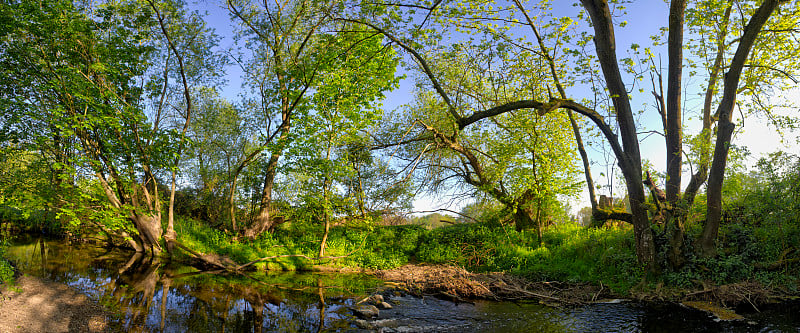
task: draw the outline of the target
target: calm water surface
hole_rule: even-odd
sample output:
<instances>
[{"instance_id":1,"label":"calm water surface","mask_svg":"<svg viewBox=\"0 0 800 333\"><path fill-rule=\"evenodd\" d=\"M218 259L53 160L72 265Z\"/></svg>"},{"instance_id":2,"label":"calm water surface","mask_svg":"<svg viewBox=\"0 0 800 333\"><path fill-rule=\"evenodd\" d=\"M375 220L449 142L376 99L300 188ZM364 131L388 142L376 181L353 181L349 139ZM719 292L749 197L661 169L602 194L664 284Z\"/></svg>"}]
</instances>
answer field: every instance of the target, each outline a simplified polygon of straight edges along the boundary
<instances>
[{"instance_id":1,"label":"calm water surface","mask_svg":"<svg viewBox=\"0 0 800 333\"><path fill-rule=\"evenodd\" d=\"M429 297L391 296L388 301L395 306L390 310L382 310L378 318L360 322L349 309L355 302L379 288L382 282L368 276L353 274L317 274L285 272L244 276L227 276L200 271L192 267L149 260L118 250L109 250L93 245L70 244L60 241L33 239L15 242L7 252L24 273L68 284L119 313L114 324L120 330L139 332L353 332L377 330L387 332L714 332L800 332L800 303L763 308L761 313L746 314L746 322L716 322L703 313L672 304L645 304L630 302L592 305L569 308L552 308L533 303L494 302L454 303Z\"/></svg>"}]
</instances>

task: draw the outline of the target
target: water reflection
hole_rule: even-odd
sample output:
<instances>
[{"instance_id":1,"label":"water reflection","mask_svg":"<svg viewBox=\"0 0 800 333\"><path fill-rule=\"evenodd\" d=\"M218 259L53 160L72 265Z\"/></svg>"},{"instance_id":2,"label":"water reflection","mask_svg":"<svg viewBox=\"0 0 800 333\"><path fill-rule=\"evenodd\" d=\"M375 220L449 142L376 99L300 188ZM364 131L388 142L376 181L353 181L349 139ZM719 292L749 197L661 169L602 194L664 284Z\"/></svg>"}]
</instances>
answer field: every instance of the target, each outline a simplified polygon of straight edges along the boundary
<instances>
[{"instance_id":1,"label":"water reflection","mask_svg":"<svg viewBox=\"0 0 800 333\"><path fill-rule=\"evenodd\" d=\"M351 328L352 318L346 306L352 303L348 297L365 288L373 290L377 281L366 277L348 279L348 285L342 286L342 280L332 276L286 273L279 276L260 275L251 277L218 275L219 271L201 272L191 267L175 265L138 254L132 256L124 252L83 245L69 245L62 242L39 239L10 247L9 254L26 273L71 285L111 308L118 309L121 314L118 324L127 331L137 332L152 331L164 332L207 331L224 332L309 331L346 330Z\"/></svg>"},{"instance_id":2,"label":"water reflection","mask_svg":"<svg viewBox=\"0 0 800 333\"><path fill-rule=\"evenodd\" d=\"M428 297L393 296L388 298L395 308L381 311L378 318L357 322L348 309L354 303L353 299L375 291L379 281L362 275L277 273L248 276L224 276L218 271L200 271L194 268L120 251L93 246L35 239L17 243L8 249L9 255L25 273L68 284L120 313L115 325L121 330L135 332L296 332L357 331L364 327L385 332L594 332L747 332L800 331L800 304L786 304L746 316L750 322L726 323L715 322L704 313L684 308L674 304L646 304L635 303L599 304L570 308L553 308L534 303L493 302L455 303Z\"/></svg>"}]
</instances>

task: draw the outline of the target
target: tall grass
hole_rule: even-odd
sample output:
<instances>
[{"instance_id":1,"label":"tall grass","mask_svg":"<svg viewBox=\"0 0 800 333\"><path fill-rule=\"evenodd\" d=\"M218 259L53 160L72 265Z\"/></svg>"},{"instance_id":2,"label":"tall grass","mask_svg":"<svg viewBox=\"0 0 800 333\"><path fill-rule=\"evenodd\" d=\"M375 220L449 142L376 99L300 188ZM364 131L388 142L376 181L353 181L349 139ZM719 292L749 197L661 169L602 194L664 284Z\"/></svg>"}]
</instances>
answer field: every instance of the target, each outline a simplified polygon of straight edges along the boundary
<instances>
[{"instance_id":1,"label":"tall grass","mask_svg":"<svg viewBox=\"0 0 800 333\"><path fill-rule=\"evenodd\" d=\"M0 285L8 284L12 282L14 278L14 270L10 263L6 260L6 249L7 245L5 240L0 240Z\"/></svg>"},{"instance_id":2,"label":"tall grass","mask_svg":"<svg viewBox=\"0 0 800 333\"><path fill-rule=\"evenodd\" d=\"M631 230L622 228L591 229L572 224L553 226L545 230L542 245L538 244L536 234L532 232L518 232L512 228L492 227L477 223L462 224L430 230L411 225L368 228L336 227L332 229L327 246L326 256L347 256L339 260L315 262L300 258L279 258L256 265L259 269L280 270L307 270L317 263L329 266L374 269L391 269L408 263L447 264L461 266L476 272L508 272L537 280L554 280L572 282L602 283L620 292L641 281L642 271L635 258ZM200 252L226 255L237 262L242 263L270 256L298 254L314 257L318 252L322 229L307 225L278 230L254 240L233 240L230 234L211 229L195 221L181 219L176 223L181 242Z\"/></svg>"}]
</instances>

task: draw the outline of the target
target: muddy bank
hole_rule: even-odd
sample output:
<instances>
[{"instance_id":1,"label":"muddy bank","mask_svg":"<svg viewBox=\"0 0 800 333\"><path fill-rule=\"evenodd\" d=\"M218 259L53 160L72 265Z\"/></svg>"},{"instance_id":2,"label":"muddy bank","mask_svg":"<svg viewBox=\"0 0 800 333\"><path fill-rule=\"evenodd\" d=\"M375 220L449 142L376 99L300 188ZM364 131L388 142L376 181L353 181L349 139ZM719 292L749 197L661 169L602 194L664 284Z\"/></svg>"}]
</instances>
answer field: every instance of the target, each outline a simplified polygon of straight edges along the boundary
<instances>
[{"instance_id":1,"label":"muddy bank","mask_svg":"<svg viewBox=\"0 0 800 333\"><path fill-rule=\"evenodd\" d=\"M114 331L109 324L110 314L86 296L64 284L52 282L26 275L19 278L16 286L9 287L5 286L0 288L3 292L0 296L0 332L101 332Z\"/></svg>"},{"instance_id":2,"label":"muddy bank","mask_svg":"<svg viewBox=\"0 0 800 333\"><path fill-rule=\"evenodd\" d=\"M471 273L461 267L436 265L407 265L394 269L377 271L372 274L388 282L388 285L405 290L414 295L436 295L460 301L472 299L507 300L538 300L543 303L557 305L573 305L591 303L616 296L608 289L603 286L597 286L589 284L572 284L557 282L537 282L528 280L524 278L504 273Z\"/></svg>"},{"instance_id":3,"label":"muddy bank","mask_svg":"<svg viewBox=\"0 0 800 333\"><path fill-rule=\"evenodd\" d=\"M389 286L404 290L415 295L436 295L455 300L463 301L473 299L510 300L536 300L549 305L575 305L606 301L619 298L628 298L639 301L694 302L700 301L728 308L747 306L757 310L759 306L795 299L799 296L786 291L771 289L755 282L745 282L720 286L705 286L701 289L693 290L657 287L648 289L644 288L632 290L629 295L618 295L605 286L582 283L544 282L531 281L521 277L503 273L471 273L460 267L437 265L414 265L410 264L395 269L376 271L371 274L386 281Z\"/></svg>"}]
</instances>

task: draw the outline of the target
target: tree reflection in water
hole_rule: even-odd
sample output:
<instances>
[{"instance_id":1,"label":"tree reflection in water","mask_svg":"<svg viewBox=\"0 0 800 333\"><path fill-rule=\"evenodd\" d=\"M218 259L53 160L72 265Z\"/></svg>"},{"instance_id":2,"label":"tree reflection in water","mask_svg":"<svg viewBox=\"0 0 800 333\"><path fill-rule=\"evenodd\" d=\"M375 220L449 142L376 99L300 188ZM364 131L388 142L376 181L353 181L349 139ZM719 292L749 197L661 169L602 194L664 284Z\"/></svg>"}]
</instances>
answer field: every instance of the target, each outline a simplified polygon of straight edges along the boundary
<instances>
[{"instance_id":1,"label":"tree reflection in water","mask_svg":"<svg viewBox=\"0 0 800 333\"><path fill-rule=\"evenodd\" d=\"M74 244L39 239L12 246L9 253L26 273L71 285L110 308L120 312L119 324L124 330L134 332L147 331L170 332L197 331L233 332L304 331L348 330L352 320L346 308L349 290L330 286L340 284L342 280L333 281L329 276L289 273L248 276L224 276L221 271L204 271L136 253L105 249L97 246ZM354 285L372 287L375 281L355 281Z\"/></svg>"}]
</instances>

